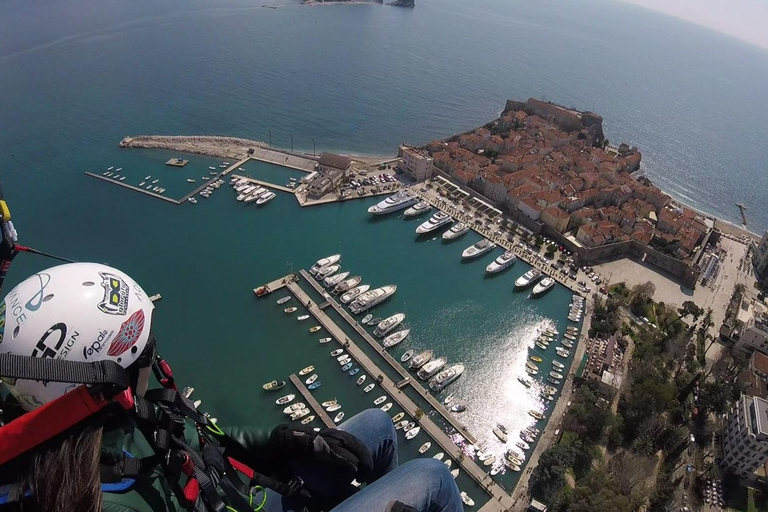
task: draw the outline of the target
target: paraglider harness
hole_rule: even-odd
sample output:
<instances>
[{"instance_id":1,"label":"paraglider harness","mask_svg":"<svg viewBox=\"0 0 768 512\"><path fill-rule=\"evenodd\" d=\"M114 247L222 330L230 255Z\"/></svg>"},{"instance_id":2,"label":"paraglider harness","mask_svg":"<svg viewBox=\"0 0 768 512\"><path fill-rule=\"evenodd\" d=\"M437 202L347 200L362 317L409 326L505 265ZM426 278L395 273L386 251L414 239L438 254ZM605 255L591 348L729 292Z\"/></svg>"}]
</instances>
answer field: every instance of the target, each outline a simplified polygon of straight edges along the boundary
<instances>
[{"instance_id":1,"label":"paraglider harness","mask_svg":"<svg viewBox=\"0 0 768 512\"><path fill-rule=\"evenodd\" d=\"M0 427L0 467L96 414L120 411L131 417L154 451L154 456L135 458L125 455L115 464L101 466L102 489L110 493L129 490L136 479L160 466L179 502L192 511L249 512L262 509L267 497L264 488L272 489L287 498L309 506L310 495L303 487L303 481L296 477L287 484L256 472L244 464L226 455L226 449L237 444L176 389L170 366L153 353L153 371L164 388L149 390L142 398L134 395L130 386L128 372L114 361L81 362L65 361L0 353L0 373L3 377L84 384L72 391ZM187 444L184 435L186 419L194 422L200 441L200 452L195 451ZM19 486L12 484L6 491L7 502L21 498ZM247 484L240 480L238 471L251 479ZM262 498L254 506L254 496L260 492Z\"/></svg>"},{"instance_id":2,"label":"paraglider harness","mask_svg":"<svg viewBox=\"0 0 768 512\"><path fill-rule=\"evenodd\" d=\"M102 489L108 493L129 490L136 479L160 466L180 504L195 512L210 511L251 512L262 508L266 500L265 488L271 489L307 508L311 497L297 476L285 483L256 472L244 464L225 455L226 449L241 446L222 431L215 422L199 412L191 401L177 390L170 366L155 352L155 343L153 335L142 357L146 366L151 363L155 376L163 387L147 391L143 398L134 394L129 372L113 361L77 362L0 353L0 375L7 379L28 379L46 382L64 382L82 385L58 398L5 424L0 423L0 468L18 461L20 457L65 431L98 414L120 412L131 417L152 448L154 455L143 458L134 458L125 454L118 463L101 467ZM68 262L72 261L19 245L8 207L0 189L0 288L12 261L19 252L29 252ZM23 499L18 482L0 486L0 505ZM187 418L194 422L200 441L200 454L185 443L184 430ZM253 495L262 492L262 503L254 505ZM239 480L238 471L251 479L247 484Z\"/></svg>"}]
</instances>

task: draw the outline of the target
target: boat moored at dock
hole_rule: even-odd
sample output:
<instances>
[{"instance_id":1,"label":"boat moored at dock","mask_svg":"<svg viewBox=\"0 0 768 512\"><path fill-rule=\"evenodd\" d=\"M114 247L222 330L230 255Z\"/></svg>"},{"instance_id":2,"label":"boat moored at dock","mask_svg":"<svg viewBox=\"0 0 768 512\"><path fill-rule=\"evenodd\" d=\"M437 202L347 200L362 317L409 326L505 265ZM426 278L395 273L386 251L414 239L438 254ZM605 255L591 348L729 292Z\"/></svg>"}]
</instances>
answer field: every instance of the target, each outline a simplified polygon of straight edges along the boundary
<instances>
[{"instance_id":1,"label":"boat moored at dock","mask_svg":"<svg viewBox=\"0 0 768 512\"><path fill-rule=\"evenodd\" d=\"M431 218L420 225L416 229L416 234L425 234L433 231L443 226L452 222L453 220L450 216L440 210L439 212L435 213Z\"/></svg>"},{"instance_id":2,"label":"boat moored at dock","mask_svg":"<svg viewBox=\"0 0 768 512\"><path fill-rule=\"evenodd\" d=\"M341 259L341 254L335 254L328 257L317 260L314 265L310 269L310 274L315 275L323 268L332 265L337 264Z\"/></svg>"},{"instance_id":3,"label":"boat moored at dock","mask_svg":"<svg viewBox=\"0 0 768 512\"><path fill-rule=\"evenodd\" d=\"M404 209L418 202L418 197L411 196L411 195L404 191L398 191L398 192L373 206L368 208L368 212L375 215L381 215L390 213Z\"/></svg>"},{"instance_id":4,"label":"boat moored at dock","mask_svg":"<svg viewBox=\"0 0 768 512\"><path fill-rule=\"evenodd\" d=\"M478 257L492 250L496 247L496 244L484 238L466 249L462 253L462 258L466 259L470 259Z\"/></svg>"},{"instance_id":5,"label":"boat moored at dock","mask_svg":"<svg viewBox=\"0 0 768 512\"><path fill-rule=\"evenodd\" d=\"M347 304L358 296L362 293L366 292L370 289L370 285L364 284L366 285L361 285L351 289L342 295L340 299L342 303Z\"/></svg>"},{"instance_id":6,"label":"boat moored at dock","mask_svg":"<svg viewBox=\"0 0 768 512\"><path fill-rule=\"evenodd\" d=\"M350 305L350 310L355 314L361 313L379 304L394 294L397 289L397 285L388 285L364 293L358 296Z\"/></svg>"},{"instance_id":7,"label":"boat moored at dock","mask_svg":"<svg viewBox=\"0 0 768 512\"><path fill-rule=\"evenodd\" d=\"M443 356L431 361L427 363L417 372L417 376L421 379L424 380L428 379L434 375L439 371L445 366L447 362L447 358Z\"/></svg>"},{"instance_id":8,"label":"boat moored at dock","mask_svg":"<svg viewBox=\"0 0 768 512\"><path fill-rule=\"evenodd\" d=\"M380 337L384 336L390 332L393 329L402 323L405 318L405 314L401 313L397 313L381 321L377 326L373 332L374 336Z\"/></svg>"},{"instance_id":9,"label":"boat moored at dock","mask_svg":"<svg viewBox=\"0 0 768 512\"><path fill-rule=\"evenodd\" d=\"M442 234L442 240L451 240L456 239L467 233L471 229L467 225L461 222L458 222L449 229Z\"/></svg>"},{"instance_id":10,"label":"boat moored at dock","mask_svg":"<svg viewBox=\"0 0 768 512\"><path fill-rule=\"evenodd\" d=\"M519 288L525 288L529 286L535 282L542 275L541 271L536 268L531 268L515 281L515 286Z\"/></svg>"},{"instance_id":11,"label":"boat moored at dock","mask_svg":"<svg viewBox=\"0 0 768 512\"><path fill-rule=\"evenodd\" d=\"M449 368L440 372L431 379L429 380L429 388L436 392L440 391L448 385L460 377L466 367L460 363L459 364L453 365Z\"/></svg>"},{"instance_id":12,"label":"boat moored at dock","mask_svg":"<svg viewBox=\"0 0 768 512\"><path fill-rule=\"evenodd\" d=\"M428 202L424 201L420 201L406 210L403 215L409 217L417 216L430 210L431 208Z\"/></svg>"},{"instance_id":13,"label":"boat moored at dock","mask_svg":"<svg viewBox=\"0 0 768 512\"><path fill-rule=\"evenodd\" d=\"M539 283L537 283L534 287L532 291L532 296L537 296L543 294L551 289L555 284L555 279L549 276L545 276Z\"/></svg>"},{"instance_id":14,"label":"boat moored at dock","mask_svg":"<svg viewBox=\"0 0 768 512\"><path fill-rule=\"evenodd\" d=\"M498 257L486 267L486 273L497 273L502 271L510 266L515 263L516 259L516 255L511 251L506 251L505 253Z\"/></svg>"}]
</instances>

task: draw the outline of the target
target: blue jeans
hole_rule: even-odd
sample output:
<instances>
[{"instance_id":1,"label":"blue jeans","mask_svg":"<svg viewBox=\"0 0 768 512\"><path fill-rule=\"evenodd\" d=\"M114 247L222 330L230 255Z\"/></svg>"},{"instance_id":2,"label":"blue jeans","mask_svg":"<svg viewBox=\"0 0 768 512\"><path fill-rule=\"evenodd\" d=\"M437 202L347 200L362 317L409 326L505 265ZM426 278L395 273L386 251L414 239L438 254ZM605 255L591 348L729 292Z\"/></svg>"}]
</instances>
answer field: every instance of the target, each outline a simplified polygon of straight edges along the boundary
<instances>
[{"instance_id":1,"label":"blue jeans","mask_svg":"<svg viewBox=\"0 0 768 512\"><path fill-rule=\"evenodd\" d=\"M371 450L374 464L374 475L371 482L354 495L332 509L332 512L385 512L394 501L400 501L422 512L462 512L463 509L458 489L447 467L441 462L431 458L416 459L398 467L397 443L396 431L389 415L378 409L368 409L341 424L338 428L354 435ZM286 507L279 494L269 491L267 502L264 508L266 512L287 512L292 509ZM314 475L301 475L307 481Z\"/></svg>"}]
</instances>

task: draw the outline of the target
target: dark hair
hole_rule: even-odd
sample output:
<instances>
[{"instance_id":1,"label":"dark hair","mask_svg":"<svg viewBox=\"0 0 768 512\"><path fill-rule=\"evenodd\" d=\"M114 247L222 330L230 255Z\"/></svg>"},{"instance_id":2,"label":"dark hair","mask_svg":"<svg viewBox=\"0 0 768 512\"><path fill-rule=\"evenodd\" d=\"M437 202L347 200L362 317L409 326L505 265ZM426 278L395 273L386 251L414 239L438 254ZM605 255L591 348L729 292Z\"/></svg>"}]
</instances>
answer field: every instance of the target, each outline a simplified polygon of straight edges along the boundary
<instances>
[{"instance_id":1,"label":"dark hair","mask_svg":"<svg viewBox=\"0 0 768 512\"><path fill-rule=\"evenodd\" d=\"M22 493L30 492L31 496L22 500L18 508L20 512L100 512L102 508L100 465L103 425L103 418L96 417L78 425L58 436L31 453L19 475L19 480Z\"/></svg>"}]
</instances>

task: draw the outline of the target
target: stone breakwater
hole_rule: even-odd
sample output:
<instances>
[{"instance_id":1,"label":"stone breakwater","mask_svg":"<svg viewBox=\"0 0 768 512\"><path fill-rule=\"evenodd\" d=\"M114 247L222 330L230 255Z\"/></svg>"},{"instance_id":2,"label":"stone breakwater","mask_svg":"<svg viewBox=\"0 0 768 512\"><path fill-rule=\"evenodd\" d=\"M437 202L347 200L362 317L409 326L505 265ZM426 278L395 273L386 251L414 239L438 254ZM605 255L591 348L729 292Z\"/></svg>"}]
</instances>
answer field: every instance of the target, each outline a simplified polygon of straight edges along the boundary
<instances>
[{"instance_id":1,"label":"stone breakwater","mask_svg":"<svg viewBox=\"0 0 768 512\"><path fill-rule=\"evenodd\" d=\"M221 158L244 158L247 154L249 149L269 148L264 142L241 138L213 136L172 136L150 135L142 135L131 137L126 137L119 143L119 147L138 148L149 148L164 149L197 154Z\"/></svg>"}]
</instances>

